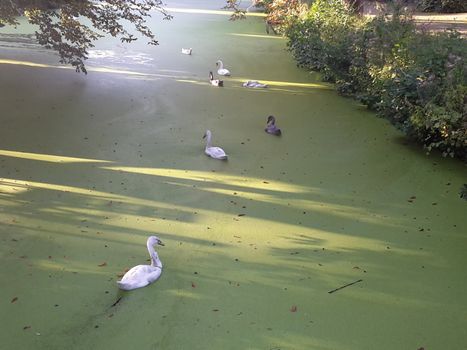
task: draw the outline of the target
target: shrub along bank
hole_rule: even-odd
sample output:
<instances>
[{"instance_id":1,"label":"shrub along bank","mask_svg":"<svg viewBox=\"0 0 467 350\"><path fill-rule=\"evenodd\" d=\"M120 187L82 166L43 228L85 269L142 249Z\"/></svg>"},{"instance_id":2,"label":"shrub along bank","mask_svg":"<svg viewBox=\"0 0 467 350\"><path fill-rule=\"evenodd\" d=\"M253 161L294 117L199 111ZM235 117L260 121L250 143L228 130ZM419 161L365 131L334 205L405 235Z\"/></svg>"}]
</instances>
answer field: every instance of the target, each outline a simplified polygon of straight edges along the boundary
<instances>
[{"instance_id":1,"label":"shrub along bank","mask_svg":"<svg viewBox=\"0 0 467 350\"><path fill-rule=\"evenodd\" d=\"M341 94L353 96L369 107L390 120L410 137L422 143L428 151L437 149L445 156L458 157L467 161L467 41L456 32L450 31L434 34L417 31L411 17L396 7L390 15L381 15L372 19L356 15L349 9L344 0L315 0L306 14L291 20L284 31L289 40L288 45L299 65L307 69L321 71L324 80L335 83L338 90Z\"/></svg>"}]
</instances>

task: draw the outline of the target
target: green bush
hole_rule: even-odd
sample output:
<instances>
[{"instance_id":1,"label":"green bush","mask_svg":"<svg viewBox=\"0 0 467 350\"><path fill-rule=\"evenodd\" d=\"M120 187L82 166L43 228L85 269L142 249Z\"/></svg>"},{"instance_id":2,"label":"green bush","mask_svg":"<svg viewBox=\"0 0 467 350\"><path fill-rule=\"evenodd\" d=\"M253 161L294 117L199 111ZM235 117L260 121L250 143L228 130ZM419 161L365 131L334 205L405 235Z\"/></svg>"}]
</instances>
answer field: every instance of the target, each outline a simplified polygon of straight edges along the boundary
<instances>
[{"instance_id":1,"label":"green bush","mask_svg":"<svg viewBox=\"0 0 467 350\"><path fill-rule=\"evenodd\" d=\"M420 0L417 6L421 11L428 12L441 12L448 13L467 12L467 2L464 0Z\"/></svg>"},{"instance_id":2,"label":"green bush","mask_svg":"<svg viewBox=\"0 0 467 350\"><path fill-rule=\"evenodd\" d=\"M381 115L387 118L413 138L421 142L429 152L434 149L440 150L446 156L456 156L467 160L467 43L457 32L445 32L437 34L428 34L417 31L411 17L399 8L393 9L391 16L383 15L368 20L354 15L343 0L315 0L305 18L295 20L287 29L288 46L300 66L322 72L324 80L335 82L338 91L342 94L354 96Z\"/></svg>"}]
</instances>

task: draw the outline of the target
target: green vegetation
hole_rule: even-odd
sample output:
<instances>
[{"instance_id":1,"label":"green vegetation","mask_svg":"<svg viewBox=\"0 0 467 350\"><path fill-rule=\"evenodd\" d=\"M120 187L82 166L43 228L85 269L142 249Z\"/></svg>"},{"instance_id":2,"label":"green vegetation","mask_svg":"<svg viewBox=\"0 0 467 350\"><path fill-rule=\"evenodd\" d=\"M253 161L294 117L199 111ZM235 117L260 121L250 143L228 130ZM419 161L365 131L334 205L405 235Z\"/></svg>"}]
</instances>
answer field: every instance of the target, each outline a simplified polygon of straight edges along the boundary
<instances>
[{"instance_id":1,"label":"green vegetation","mask_svg":"<svg viewBox=\"0 0 467 350\"><path fill-rule=\"evenodd\" d=\"M467 159L467 58L467 43L455 30L434 34L417 31L411 16L396 7L390 15L383 15L370 19L363 18L350 9L344 0L316 0L311 6L305 16L298 17L287 26L285 33L289 39L288 46L301 67L322 72L323 79L335 83L339 92L344 95L353 96L391 121L408 135L423 144L428 151L437 149L445 156L457 157Z\"/></svg>"},{"instance_id":2,"label":"green vegetation","mask_svg":"<svg viewBox=\"0 0 467 350\"><path fill-rule=\"evenodd\" d=\"M417 4L418 8L423 11L428 12L444 12L448 13L463 12L467 12L467 2L464 0L420 0Z\"/></svg>"},{"instance_id":3,"label":"green vegetation","mask_svg":"<svg viewBox=\"0 0 467 350\"><path fill-rule=\"evenodd\" d=\"M151 11L155 10L160 12L164 19L171 19L170 15L163 9L161 0L143 0L139 1L129 0L97 1L85 0L81 1L67 0L13 0L5 1L1 0L0 5L0 28L7 26L16 26L20 24L17 18L24 16L29 23L37 26L36 37L39 44L49 49L55 50L59 54L61 63L70 64L75 67L77 72L86 72L85 61L88 57L88 50L94 46L94 41L106 35L120 38L122 42L132 42L138 39L127 28L130 23L138 33L149 40L148 44L157 45L158 43L151 29L147 26L146 21L151 15Z\"/></svg>"}]
</instances>

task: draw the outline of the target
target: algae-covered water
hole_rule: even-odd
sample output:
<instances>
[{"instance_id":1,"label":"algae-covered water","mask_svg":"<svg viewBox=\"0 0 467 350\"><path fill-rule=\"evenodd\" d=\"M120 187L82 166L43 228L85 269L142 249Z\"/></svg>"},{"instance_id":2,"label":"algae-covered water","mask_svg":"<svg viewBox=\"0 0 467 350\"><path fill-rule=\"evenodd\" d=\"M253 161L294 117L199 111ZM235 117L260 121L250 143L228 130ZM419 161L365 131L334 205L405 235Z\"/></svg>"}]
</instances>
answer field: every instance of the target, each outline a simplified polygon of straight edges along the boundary
<instances>
[{"instance_id":1,"label":"algae-covered water","mask_svg":"<svg viewBox=\"0 0 467 350\"><path fill-rule=\"evenodd\" d=\"M406 142L402 134L355 102L338 96L330 86L295 66L282 38L265 35L262 17L251 16L245 21L229 22L226 15L218 12L223 1L186 1L168 4L176 18L171 21L151 20L161 44L157 48L138 41L130 46L108 38L99 41L88 63L87 77L57 65L58 57L28 42L2 42L0 49L0 297L0 349L125 349L378 350L467 349L467 256L466 203L457 194L467 175L463 163L430 155ZM166 245L157 250L164 265L163 275L155 284L130 292L119 291L115 283L126 268L147 262L146 237L156 233ZM227 163L205 157L202 136L208 127L213 133L214 144L223 147L229 155ZM223 89L210 86L206 79L220 57L232 72ZM279 139L263 132L268 114L274 114L284 134ZM268 82L268 90L245 89L240 84L248 79ZM20 26L17 31L2 27L0 34L12 33L23 39L30 28ZM181 47L193 47L193 56L181 55Z\"/></svg>"}]
</instances>

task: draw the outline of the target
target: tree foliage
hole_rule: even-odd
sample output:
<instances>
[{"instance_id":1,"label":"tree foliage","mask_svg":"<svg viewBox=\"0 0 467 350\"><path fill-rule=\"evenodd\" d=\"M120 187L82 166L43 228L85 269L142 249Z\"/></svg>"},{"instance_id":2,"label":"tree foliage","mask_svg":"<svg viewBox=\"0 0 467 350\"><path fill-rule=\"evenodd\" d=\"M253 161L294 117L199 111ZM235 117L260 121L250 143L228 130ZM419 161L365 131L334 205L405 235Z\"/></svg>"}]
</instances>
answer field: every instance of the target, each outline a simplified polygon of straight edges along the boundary
<instances>
[{"instance_id":1,"label":"tree foliage","mask_svg":"<svg viewBox=\"0 0 467 350\"><path fill-rule=\"evenodd\" d=\"M87 73L84 63L88 56L88 49L94 46L93 42L100 37L109 34L114 37L118 37L124 42L131 42L138 39L123 26L125 22L131 23L136 31L148 39L148 44L157 45L158 43L152 30L146 25L146 21L154 10L163 14L165 20L172 17L163 9L161 0L83 0L79 1L71 0L0 0L0 27L7 25L18 26L18 17L25 16L31 24L37 26L36 37L39 43L45 47L57 51L60 57L60 63L69 64L75 67L77 72Z\"/></svg>"},{"instance_id":2,"label":"tree foliage","mask_svg":"<svg viewBox=\"0 0 467 350\"><path fill-rule=\"evenodd\" d=\"M421 10L427 12L435 12L452 13L467 12L467 1L463 0L418 0L417 3L417 7Z\"/></svg>"}]
</instances>

